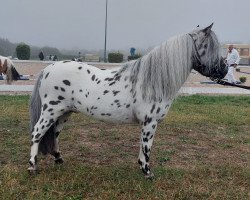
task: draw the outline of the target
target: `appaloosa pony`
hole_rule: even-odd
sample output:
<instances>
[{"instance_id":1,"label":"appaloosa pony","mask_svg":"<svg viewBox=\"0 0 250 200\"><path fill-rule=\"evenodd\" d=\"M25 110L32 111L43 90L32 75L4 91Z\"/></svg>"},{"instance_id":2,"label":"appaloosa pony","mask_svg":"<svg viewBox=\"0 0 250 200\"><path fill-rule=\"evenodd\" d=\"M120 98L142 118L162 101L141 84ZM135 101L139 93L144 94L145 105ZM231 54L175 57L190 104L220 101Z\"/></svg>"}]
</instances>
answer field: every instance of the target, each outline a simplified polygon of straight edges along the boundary
<instances>
[{"instance_id":1,"label":"appaloosa pony","mask_svg":"<svg viewBox=\"0 0 250 200\"><path fill-rule=\"evenodd\" d=\"M212 26L174 37L157 47L147 54L136 61L125 63L120 67L106 70L102 70L90 65L73 61L64 61L58 62L49 66L42 71L37 81L33 91L30 104L31 126L31 136L32 138L30 163L29 171L34 172L37 170L37 156L39 151L45 154L51 153L55 158L55 163L61 163L63 162L58 145L58 136L62 129L64 124L72 112L81 112L87 115L106 121L121 123L139 123L141 127L141 141L138 162L142 170L146 177L151 177L152 175L149 165L150 154L154 137L158 122L162 120L167 113L178 91L184 83L193 68L204 76L222 79L227 74L227 68L219 54L220 45L215 34L211 29Z\"/></svg>"}]
</instances>

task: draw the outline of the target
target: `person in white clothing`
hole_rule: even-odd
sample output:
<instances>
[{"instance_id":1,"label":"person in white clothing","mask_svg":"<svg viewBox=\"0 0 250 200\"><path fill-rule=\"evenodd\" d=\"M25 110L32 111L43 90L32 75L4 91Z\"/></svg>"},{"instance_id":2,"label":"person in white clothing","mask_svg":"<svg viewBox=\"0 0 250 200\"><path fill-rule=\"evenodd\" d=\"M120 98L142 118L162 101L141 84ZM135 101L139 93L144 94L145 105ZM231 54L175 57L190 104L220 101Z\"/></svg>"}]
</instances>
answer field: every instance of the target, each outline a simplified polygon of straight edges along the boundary
<instances>
[{"instance_id":1,"label":"person in white clothing","mask_svg":"<svg viewBox=\"0 0 250 200\"><path fill-rule=\"evenodd\" d=\"M227 78L228 82L236 84L241 83L237 81L236 80L234 76L234 71L238 64L239 64L240 58L238 51L235 49L233 45L229 45L228 50L226 61L226 63L228 66L228 72L225 78L226 80Z\"/></svg>"}]
</instances>

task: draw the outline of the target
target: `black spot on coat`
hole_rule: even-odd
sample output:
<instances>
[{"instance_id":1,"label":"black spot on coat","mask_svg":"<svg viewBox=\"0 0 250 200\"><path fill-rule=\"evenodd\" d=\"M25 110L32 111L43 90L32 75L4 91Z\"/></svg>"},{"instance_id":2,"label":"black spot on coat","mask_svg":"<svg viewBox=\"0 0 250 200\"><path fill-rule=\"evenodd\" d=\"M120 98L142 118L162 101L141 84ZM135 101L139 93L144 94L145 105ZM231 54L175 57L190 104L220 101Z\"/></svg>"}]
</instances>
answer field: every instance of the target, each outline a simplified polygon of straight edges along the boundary
<instances>
[{"instance_id":1,"label":"black spot on coat","mask_svg":"<svg viewBox=\"0 0 250 200\"><path fill-rule=\"evenodd\" d=\"M44 104L43 109L44 112L48 107L48 105L46 104Z\"/></svg>"},{"instance_id":2,"label":"black spot on coat","mask_svg":"<svg viewBox=\"0 0 250 200\"><path fill-rule=\"evenodd\" d=\"M115 90L112 91L114 95L115 96L121 91L114 91Z\"/></svg>"},{"instance_id":3,"label":"black spot on coat","mask_svg":"<svg viewBox=\"0 0 250 200\"><path fill-rule=\"evenodd\" d=\"M71 84L69 80L63 80L63 83L68 86L72 85Z\"/></svg>"},{"instance_id":4,"label":"black spot on coat","mask_svg":"<svg viewBox=\"0 0 250 200\"><path fill-rule=\"evenodd\" d=\"M65 98L61 96L58 96L59 101L60 100L64 100Z\"/></svg>"},{"instance_id":5,"label":"black spot on coat","mask_svg":"<svg viewBox=\"0 0 250 200\"><path fill-rule=\"evenodd\" d=\"M159 106L156 112L158 114L160 111L161 110Z\"/></svg>"},{"instance_id":6,"label":"black spot on coat","mask_svg":"<svg viewBox=\"0 0 250 200\"><path fill-rule=\"evenodd\" d=\"M108 85L110 86L115 84L115 80L114 82L112 82Z\"/></svg>"},{"instance_id":7,"label":"black spot on coat","mask_svg":"<svg viewBox=\"0 0 250 200\"><path fill-rule=\"evenodd\" d=\"M40 121L40 125L44 120L43 117ZM32 132L33 132L33 131L32 130Z\"/></svg>"},{"instance_id":8,"label":"black spot on coat","mask_svg":"<svg viewBox=\"0 0 250 200\"><path fill-rule=\"evenodd\" d=\"M65 92L65 89L61 87L61 91L64 92Z\"/></svg>"},{"instance_id":9,"label":"black spot on coat","mask_svg":"<svg viewBox=\"0 0 250 200\"><path fill-rule=\"evenodd\" d=\"M56 105L61 102L59 101L51 101L48 103L52 105Z\"/></svg>"},{"instance_id":10,"label":"black spot on coat","mask_svg":"<svg viewBox=\"0 0 250 200\"><path fill-rule=\"evenodd\" d=\"M48 72L45 77L45 79L48 77L49 73L50 72Z\"/></svg>"},{"instance_id":11,"label":"black spot on coat","mask_svg":"<svg viewBox=\"0 0 250 200\"><path fill-rule=\"evenodd\" d=\"M110 91L107 90L106 89L103 93L104 96L106 94Z\"/></svg>"},{"instance_id":12,"label":"black spot on coat","mask_svg":"<svg viewBox=\"0 0 250 200\"><path fill-rule=\"evenodd\" d=\"M153 113L153 112L155 108L155 104L154 103L150 112Z\"/></svg>"}]
</instances>

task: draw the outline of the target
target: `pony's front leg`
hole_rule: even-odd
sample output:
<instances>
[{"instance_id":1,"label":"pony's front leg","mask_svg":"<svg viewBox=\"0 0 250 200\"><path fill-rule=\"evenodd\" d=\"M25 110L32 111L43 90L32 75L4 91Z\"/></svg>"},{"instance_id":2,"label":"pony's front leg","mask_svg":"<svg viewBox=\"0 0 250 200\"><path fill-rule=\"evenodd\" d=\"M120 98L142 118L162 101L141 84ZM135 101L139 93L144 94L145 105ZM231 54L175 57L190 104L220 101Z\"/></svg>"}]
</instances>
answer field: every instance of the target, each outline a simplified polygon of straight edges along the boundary
<instances>
[{"instance_id":1,"label":"pony's front leg","mask_svg":"<svg viewBox=\"0 0 250 200\"><path fill-rule=\"evenodd\" d=\"M141 140L139 156L138 162L140 165L140 167L146 178L150 178L154 176L150 169L149 164L150 154L155 132L156 131L157 123L156 121L152 121L152 118L149 119L151 120L146 120L143 124L141 134Z\"/></svg>"}]
</instances>

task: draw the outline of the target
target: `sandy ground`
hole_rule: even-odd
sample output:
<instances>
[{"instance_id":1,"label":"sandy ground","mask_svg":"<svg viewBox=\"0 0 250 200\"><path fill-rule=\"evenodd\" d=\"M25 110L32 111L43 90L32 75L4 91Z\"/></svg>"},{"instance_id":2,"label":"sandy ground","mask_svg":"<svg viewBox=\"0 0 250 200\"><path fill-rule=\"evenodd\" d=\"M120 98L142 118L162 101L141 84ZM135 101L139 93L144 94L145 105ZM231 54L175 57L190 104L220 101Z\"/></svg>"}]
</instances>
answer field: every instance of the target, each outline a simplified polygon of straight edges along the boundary
<instances>
[{"instance_id":1,"label":"sandy ground","mask_svg":"<svg viewBox=\"0 0 250 200\"><path fill-rule=\"evenodd\" d=\"M40 71L50 64L49 62L31 61L26 62L24 61L15 61L15 66L18 72L23 75L29 75L30 80L16 81L12 84L17 85L33 85L35 82L36 78ZM221 85L215 84L211 84L211 80L210 79L205 77L194 71L192 71L188 79L184 85L184 87L226 87ZM246 83L243 84L246 85L250 86L250 67L248 66L240 66L240 72L235 72L234 74L236 79L239 80L239 77L245 76L247 79ZM119 66L115 64L92 63L90 64L100 68L111 68L117 66ZM5 84L6 84L5 81L0 81L0 85Z\"/></svg>"}]
</instances>

